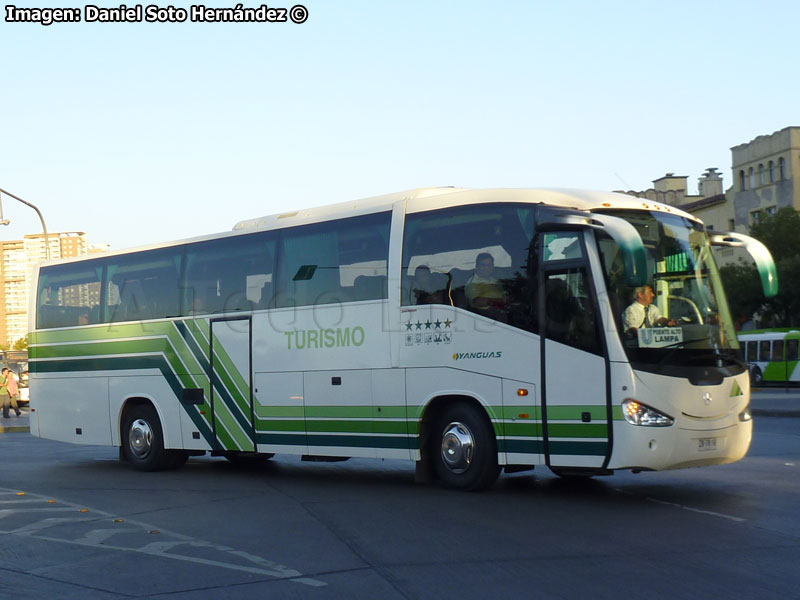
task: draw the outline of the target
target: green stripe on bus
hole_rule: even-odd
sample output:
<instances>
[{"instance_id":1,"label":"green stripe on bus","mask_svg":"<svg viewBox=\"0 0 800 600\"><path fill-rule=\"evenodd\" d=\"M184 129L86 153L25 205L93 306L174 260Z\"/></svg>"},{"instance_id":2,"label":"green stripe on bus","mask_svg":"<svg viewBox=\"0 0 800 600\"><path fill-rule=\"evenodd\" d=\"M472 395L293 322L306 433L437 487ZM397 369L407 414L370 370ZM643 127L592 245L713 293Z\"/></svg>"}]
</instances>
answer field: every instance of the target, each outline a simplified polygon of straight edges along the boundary
<instances>
[{"instance_id":1,"label":"green stripe on bus","mask_svg":"<svg viewBox=\"0 0 800 600\"><path fill-rule=\"evenodd\" d=\"M250 385L237 368L225 349L223 344L214 335L214 352L215 360L221 364L229 376L229 380L227 384L231 392L237 389L239 397L247 398L247 403L249 408Z\"/></svg>"},{"instance_id":2,"label":"green stripe on bus","mask_svg":"<svg viewBox=\"0 0 800 600\"><path fill-rule=\"evenodd\" d=\"M305 416L308 418L322 417L341 418L357 418L368 419L373 417L373 408L370 404L369 406L305 406Z\"/></svg>"},{"instance_id":3,"label":"green stripe on bus","mask_svg":"<svg viewBox=\"0 0 800 600\"><path fill-rule=\"evenodd\" d=\"M514 439L510 440L504 439L506 440L498 440L498 450L501 452L519 453L540 454L544 453L544 442L541 440L518 440Z\"/></svg>"},{"instance_id":4,"label":"green stripe on bus","mask_svg":"<svg viewBox=\"0 0 800 600\"><path fill-rule=\"evenodd\" d=\"M328 435L322 436L309 434L307 437L307 442L309 446L355 447L364 448L372 447L381 448L408 449L409 439L405 436L392 437L388 436L359 436L337 435Z\"/></svg>"},{"instance_id":5,"label":"green stripe on bus","mask_svg":"<svg viewBox=\"0 0 800 600\"><path fill-rule=\"evenodd\" d=\"M504 424L504 431L506 436L535 436L540 435L541 428L541 423L534 421L516 421L518 422Z\"/></svg>"},{"instance_id":6,"label":"green stripe on bus","mask_svg":"<svg viewBox=\"0 0 800 600\"><path fill-rule=\"evenodd\" d=\"M343 432L354 433L376 433L399 434L407 434L407 426L405 422L385 421L373 421L365 420L361 421L353 420L307 420L305 423L308 434L326 432L339 433Z\"/></svg>"},{"instance_id":7,"label":"green stripe on bus","mask_svg":"<svg viewBox=\"0 0 800 600\"><path fill-rule=\"evenodd\" d=\"M547 405L547 416L548 420L570 420L581 421L583 413L588 412L593 420L605 420L607 413L605 405L578 405L574 406L554 405Z\"/></svg>"},{"instance_id":8,"label":"green stripe on bus","mask_svg":"<svg viewBox=\"0 0 800 600\"><path fill-rule=\"evenodd\" d=\"M214 377L215 401L219 400L227 406L231 413L239 415L237 417L243 427L250 419L250 406L249 389L245 398L242 393L233 383L230 375L227 371L214 368L215 379Z\"/></svg>"},{"instance_id":9,"label":"green stripe on bus","mask_svg":"<svg viewBox=\"0 0 800 600\"><path fill-rule=\"evenodd\" d=\"M555 437L584 438L606 438L608 435L608 429L606 424L572 424L548 423L547 428L548 436L551 438Z\"/></svg>"},{"instance_id":10,"label":"green stripe on bus","mask_svg":"<svg viewBox=\"0 0 800 600\"><path fill-rule=\"evenodd\" d=\"M605 456L608 446L608 442L560 442L549 440L549 453L552 455L568 455L591 456Z\"/></svg>"},{"instance_id":11,"label":"green stripe on bus","mask_svg":"<svg viewBox=\"0 0 800 600\"><path fill-rule=\"evenodd\" d=\"M224 405L215 405L214 409L215 429L217 435L223 443L225 449L234 450L253 450L252 434L241 427L241 425L228 409L228 407ZM220 428L220 422L224 427Z\"/></svg>"},{"instance_id":12,"label":"green stripe on bus","mask_svg":"<svg viewBox=\"0 0 800 600\"><path fill-rule=\"evenodd\" d=\"M307 438L303 435L262 433L257 435L257 444L262 445L287 445L302 446L333 447L381 448L390 449L409 449L409 439L405 437L359 436L334 435L326 436L312 435Z\"/></svg>"},{"instance_id":13,"label":"green stripe on bus","mask_svg":"<svg viewBox=\"0 0 800 600\"><path fill-rule=\"evenodd\" d=\"M209 356L209 336L210 332L209 327L209 321L206 319L192 319L184 321L205 356Z\"/></svg>"},{"instance_id":14,"label":"green stripe on bus","mask_svg":"<svg viewBox=\"0 0 800 600\"><path fill-rule=\"evenodd\" d=\"M302 419L291 419L270 421L268 420L256 419L256 433L272 431L305 433L305 421Z\"/></svg>"},{"instance_id":15,"label":"green stripe on bus","mask_svg":"<svg viewBox=\"0 0 800 600\"><path fill-rule=\"evenodd\" d=\"M156 322L118 324L112 323L99 326L54 330L46 330L30 333L29 346L40 344L48 344L68 342L76 342L120 338L137 338L152 336L167 335L173 327L173 321L160 321Z\"/></svg>"}]
</instances>

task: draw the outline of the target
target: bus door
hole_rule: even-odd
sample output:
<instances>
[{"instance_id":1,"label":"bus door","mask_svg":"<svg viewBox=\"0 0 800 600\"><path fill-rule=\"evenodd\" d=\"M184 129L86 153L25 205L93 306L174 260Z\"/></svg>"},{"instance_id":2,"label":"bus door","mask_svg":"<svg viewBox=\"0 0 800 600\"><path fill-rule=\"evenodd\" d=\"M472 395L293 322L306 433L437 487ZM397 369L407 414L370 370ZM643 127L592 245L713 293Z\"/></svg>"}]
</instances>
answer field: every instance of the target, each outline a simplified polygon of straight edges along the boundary
<instances>
[{"instance_id":1,"label":"bus door","mask_svg":"<svg viewBox=\"0 0 800 600\"><path fill-rule=\"evenodd\" d=\"M251 452L255 451L255 445L253 419L253 397L251 381L251 321L250 316L215 319L211 321L210 352L209 362L211 367L210 384L214 434L218 450L244 451Z\"/></svg>"},{"instance_id":2,"label":"bus door","mask_svg":"<svg viewBox=\"0 0 800 600\"><path fill-rule=\"evenodd\" d=\"M584 246L583 232L578 231L540 233L538 245L539 263L539 304L542 370L541 395L543 434L546 464L555 467L602 468L610 455L610 420L608 363L596 295Z\"/></svg>"}]
</instances>

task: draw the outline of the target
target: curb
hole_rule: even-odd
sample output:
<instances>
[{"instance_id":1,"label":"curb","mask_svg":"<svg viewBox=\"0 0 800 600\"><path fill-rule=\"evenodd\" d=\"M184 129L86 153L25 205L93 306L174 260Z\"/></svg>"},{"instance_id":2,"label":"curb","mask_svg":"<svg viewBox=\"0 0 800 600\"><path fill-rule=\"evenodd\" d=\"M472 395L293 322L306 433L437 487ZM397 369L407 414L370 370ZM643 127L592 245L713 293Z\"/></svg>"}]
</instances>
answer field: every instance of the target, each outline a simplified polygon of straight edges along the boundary
<instances>
[{"instance_id":1,"label":"curb","mask_svg":"<svg viewBox=\"0 0 800 600\"><path fill-rule=\"evenodd\" d=\"M30 426L0 426L0 433L19 432L30 432Z\"/></svg>"}]
</instances>

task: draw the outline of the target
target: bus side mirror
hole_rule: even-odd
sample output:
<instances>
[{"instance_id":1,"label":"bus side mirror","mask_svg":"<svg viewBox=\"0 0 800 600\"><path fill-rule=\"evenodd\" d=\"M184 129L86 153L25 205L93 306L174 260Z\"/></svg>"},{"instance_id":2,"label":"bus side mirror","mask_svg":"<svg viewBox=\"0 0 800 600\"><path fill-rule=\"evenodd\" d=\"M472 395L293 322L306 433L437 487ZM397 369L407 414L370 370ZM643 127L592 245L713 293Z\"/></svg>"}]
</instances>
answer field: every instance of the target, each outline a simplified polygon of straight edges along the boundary
<instances>
[{"instance_id":1,"label":"bus side mirror","mask_svg":"<svg viewBox=\"0 0 800 600\"><path fill-rule=\"evenodd\" d=\"M633 225L623 219L609 215L592 213L543 205L539 205L536 216L536 227L537 231L580 229L591 229L603 231L613 239L620 250L623 261L626 285L632 287L644 285L648 282L647 263L645 251L641 237Z\"/></svg>"},{"instance_id":2,"label":"bus side mirror","mask_svg":"<svg viewBox=\"0 0 800 600\"><path fill-rule=\"evenodd\" d=\"M709 238L712 246L721 247L743 247L755 261L761 280L764 293L766 297L775 297L778 292L778 282L775 264L770 252L763 243L750 236L733 232L725 232L713 233L709 232Z\"/></svg>"}]
</instances>

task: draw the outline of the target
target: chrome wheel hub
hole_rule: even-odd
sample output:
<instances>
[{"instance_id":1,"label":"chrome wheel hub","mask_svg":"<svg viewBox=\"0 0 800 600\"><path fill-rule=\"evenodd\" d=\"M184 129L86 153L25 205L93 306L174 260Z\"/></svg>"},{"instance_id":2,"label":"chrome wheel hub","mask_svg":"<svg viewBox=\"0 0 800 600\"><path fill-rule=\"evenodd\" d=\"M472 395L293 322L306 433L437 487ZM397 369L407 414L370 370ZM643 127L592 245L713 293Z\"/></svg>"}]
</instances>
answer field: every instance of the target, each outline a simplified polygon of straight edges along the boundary
<instances>
[{"instance_id":1,"label":"chrome wheel hub","mask_svg":"<svg viewBox=\"0 0 800 600\"><path fill-rule=\"evenodd\" d=\"M145 458L149 453L151 449L153 435L152 430L148 422L141 419L137 419L131 425L129 435L129 446L134 455L138 458Z\"/></svg>"},{"instance_id":2,"label":"chrome wheel hub","mask_svg":"<svg viewBox=\"0 0 800 600\"><path fill-rule=\"evenodd\" d=\"M464 473L470 466L473 458L474 450L474 439L472 434L468 427L462 423L458 422L453 422L445 427L442 438L441 453L442 459L447 468L454 473L459 474Z\"/></svg>"}]
</instances>

